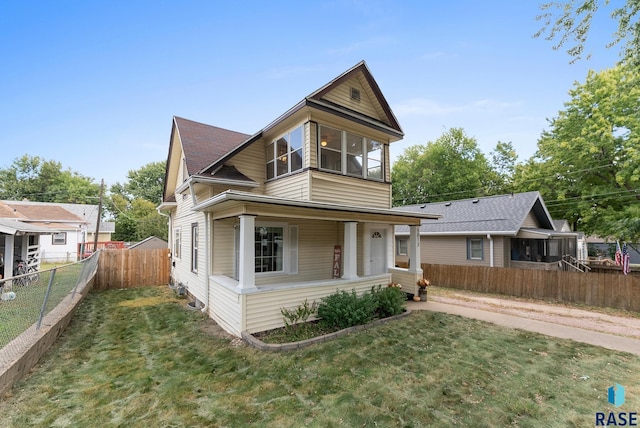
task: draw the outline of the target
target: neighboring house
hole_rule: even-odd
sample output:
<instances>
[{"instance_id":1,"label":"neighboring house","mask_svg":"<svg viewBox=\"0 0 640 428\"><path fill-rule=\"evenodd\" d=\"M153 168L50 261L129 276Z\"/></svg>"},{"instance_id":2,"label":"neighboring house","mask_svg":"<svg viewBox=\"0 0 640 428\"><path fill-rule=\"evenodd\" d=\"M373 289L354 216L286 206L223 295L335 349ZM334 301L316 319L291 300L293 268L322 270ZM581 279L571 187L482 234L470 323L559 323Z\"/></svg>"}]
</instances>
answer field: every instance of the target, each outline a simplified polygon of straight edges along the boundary
<instances>
[{"instance_id":1,"label":"neighboring house","mask_svg":"<svg viewBox=\"0 0 640 428\"><path fill-rule=\"evenodd\" d=\"M166 249L168 246L168 242L160 238L153 236L151 236L141 241L136 243L129 246L128 249L162 249L160 248Z\"/></svg>"},{"instance_id":2,"label":"neighboring house","mask_svg":"<svg viewBox=\"0 0 640 428\"><path fill-rule=\"evenodd\" d=\"M244 134L176 117L173 119L162 204L157 208L168 213L173 282L186 288L199 307L232 334L261 331L283 326L282 308L295 308L341 290L364 292L378 285L386 286L390 281L400 282L407 291L415 293L416 281L423 275L417 262L406 269L394 268L393 225L401 224L412 230L414 239L408 243L409 251L419 256L418 228L422 219L436 217L425 213L391 210L389 145L404 137L401 128L365 63L361 62L305 98L255 134Z\"/></svg>"},{"instance_id":3,"label":"neighboring house","mask_svg":"<svg viewBox=\"0 0 640 428\"><path fill-rule=\"evenodd\" d=\"M599 263L605 263L610 264L615 262L616 241L612 238L604 238L596 236L588 236L586 240L588 248L589 258L592 262ZM630 264L640 264L640 243L627 244L627 249L629 256ZM623 241L618 243L622 248Z\"/></svg>"},{"instance_id":4,"label":"neighboring house","mask_svg":"<svg viewBox=\"0 0 640 428\"><path fill-rule=\"evenodd\" d=\"M40 261L63 263L77 261L84 248L91 245L95 236L98 214L98 205L35 202L27 201L2 201L13 213L19 215L22 221L39 227L47 231L39 240L39 257ZM110 241L111 234L114 230L114 222L102 222L100 226L99 237L100 242Z\"/></svg>"},{"instance_id":5,"label":"neighboring house","mask_svg":"<svg viewBox=\"0 0 640 428\"><path fill-rule=\"evenodd\" d=\"M27 261L29 265L38 269L40 262L39 258L41 237L55 232L50 228L43 227L24 221L25 217L1 201L0 202L0 279L5 278L9 278L13 276L15 260L21 259Z\"/></svg>"},{"instance_id":6,"label":"neighboring house","mask_svg":"<svg viewBox=\"0 0 640 428\"><path fill-rule=\"evenodd\" d=\"M538 191L524 193L406 206L397 208L404 211L436 213L442 217L438 220L424 220L420 228L422 262L433 264L464 265L499 267L513 267L533 269L558 269L565 263L561 261L564 255L576 258L578 233L574 232L556 230L554 223ZM402 265L410 259L407 249L409 234L407 226L399 225L395 227L396 241L396 262Z\"/></svg>"}]
</instances>

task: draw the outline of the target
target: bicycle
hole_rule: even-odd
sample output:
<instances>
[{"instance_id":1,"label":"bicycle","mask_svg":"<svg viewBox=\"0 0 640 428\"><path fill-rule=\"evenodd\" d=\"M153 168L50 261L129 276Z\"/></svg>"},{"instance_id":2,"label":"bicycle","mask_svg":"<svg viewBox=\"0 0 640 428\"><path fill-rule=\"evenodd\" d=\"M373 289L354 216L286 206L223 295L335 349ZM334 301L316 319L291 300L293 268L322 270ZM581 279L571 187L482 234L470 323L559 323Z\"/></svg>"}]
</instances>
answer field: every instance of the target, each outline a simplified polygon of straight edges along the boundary
<instances>
[{"instance_id":1,"label":"bicycle","mask_svg":"<svg viewBox=\"0 0 640 428\"><path fill-rule=\"evenodd\" d=\"M39 281L40 275L36 268L32 266L28 266L27 263L20 259L16 260L16 266L14 269L14 277L17 277L13 280L16 285L23 286L28 286L36 283Z\"/></svg>"}]
</instances>

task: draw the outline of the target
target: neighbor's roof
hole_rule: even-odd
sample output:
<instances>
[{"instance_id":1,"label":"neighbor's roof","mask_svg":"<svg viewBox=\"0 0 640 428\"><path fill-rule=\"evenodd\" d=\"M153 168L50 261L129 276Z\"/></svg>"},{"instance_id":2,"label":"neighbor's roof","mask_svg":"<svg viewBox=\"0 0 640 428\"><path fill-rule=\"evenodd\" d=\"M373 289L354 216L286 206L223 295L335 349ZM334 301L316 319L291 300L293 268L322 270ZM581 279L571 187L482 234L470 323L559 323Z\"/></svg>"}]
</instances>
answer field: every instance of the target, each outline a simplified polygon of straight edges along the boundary
<instances>
[{"instance_id":1,"label":"neighbor's roof","mask_svg":"<svg viewBox=\"0 0 640 428\"><path fill-rule=\"evenodd\" d=\"M51 234L56 232L56 230L50 227L43 227L36 224L28 223L17 219L5 218L0 218L0 233L12 235L15 235L19 233L47 234Z\"/></svg>"},{"instance_id":2,"label":"neighbor's roof","mask_svg":"<svg viewBox=\"0 0 640 428\"><path fill-rule=\"evenodd\" d=\"M515 235L520 231L529 213L533 212L540 225L540 229L555 231L551 217L538 191L521 193L443 202L412 205L395 208L403 211L426 212L441 215L441 220L423 220L420 230L420 234L435 235L461 235L475 233L480 234ZM408 234L410 229L406 226L396 226L396 234Z\"/></svg>"}]
</instances>

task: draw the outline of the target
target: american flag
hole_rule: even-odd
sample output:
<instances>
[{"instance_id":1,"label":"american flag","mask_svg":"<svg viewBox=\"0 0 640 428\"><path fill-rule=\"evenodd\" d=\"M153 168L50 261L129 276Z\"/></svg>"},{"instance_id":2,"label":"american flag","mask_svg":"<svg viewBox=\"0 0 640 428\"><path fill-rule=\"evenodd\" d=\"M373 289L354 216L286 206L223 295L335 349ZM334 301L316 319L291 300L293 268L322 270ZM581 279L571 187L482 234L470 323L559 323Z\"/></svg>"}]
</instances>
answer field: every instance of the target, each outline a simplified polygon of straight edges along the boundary
<instances>
[{"instance_id":1,"label":"american flag","mask_svg":"<svg viewBox=\"0 0 640 428\"><path fill-rule=\"evenodd\" d=\"M624 243L622 249L622 269L624 274L627 275L630 271L630 257L627 249L627 245L628 244Z\"/></svg>"},{"instance_id":2,"label":"american flag","mask_svg":"<svg viewBox=\"0 0 640 428\"><path fill-rule=\"evenodd\" d=\"M617 265L615 266L620 266L622 263L622 255L620 246L619 241L616 241L615 263Z\"/></svg>"}]
</instances>

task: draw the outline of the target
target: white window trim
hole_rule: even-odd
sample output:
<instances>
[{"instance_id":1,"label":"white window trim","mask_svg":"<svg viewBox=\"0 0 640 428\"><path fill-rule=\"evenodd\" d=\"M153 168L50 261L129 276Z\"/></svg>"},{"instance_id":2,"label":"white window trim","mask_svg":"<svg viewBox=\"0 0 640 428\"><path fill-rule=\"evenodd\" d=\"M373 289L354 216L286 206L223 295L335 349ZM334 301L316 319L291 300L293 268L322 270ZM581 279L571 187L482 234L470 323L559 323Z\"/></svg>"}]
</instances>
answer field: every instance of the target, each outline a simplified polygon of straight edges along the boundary
<instances>
[{"instance_id":1,"label":"white window trim","mask_svg":"<svg viewBox=\"0 0 640 428\"><path fill-rule=\"evenodd\" d=\"M268 142L267 147L272 144L273 156L273 160L266 163L264 168L268 167L269 162L273 162L273 177L266 180L268 181L275 180L279 178L288 176L304 169L305 151L305 128L304 123L302 123L291 128L291 129ZM291 169L292 162L291 161L291 154L296 151L298 151L298 149L291 151L290 136L292 132L298 129L300 127L302 140L300 150L302 163L301 168L293 171ZM277 175L277 144L278 140L286 136L288 137L287 144L288 148L286 155L280 155L288 157L287 168L287 173Z\"/></svg>"},{"instance_id":2,"label":"white window trim","mask_svg":"<svg viewBox=\"0 0 640 428\"><path fill-rule=\"evenodd\" d=\"M255 229L262 227L279 227L283 229L282 270L269 272L255 272L256 278L283 275L294 275L298 274L299 258L299 225L290 225L285 222L255 222Z\"/></svg>"},{"instance_id":3,"label":"white window trim","mask_svg":"<svg viewBox=\"0 0 640 428\"><path fill-rule=\"evenodd\" d=\"M179 226L174 228L173 241L173 253L172 255L174 259L180 259L181 253L181 229Z\"/></svg>"},{"instance_id":4,"label":"white window trim","mask_svg":"<svg viewBox=\"0 0 640 428\"><path fill-rule=\"evenodd\" d=\"M191 272L198 274L198 258L199 254L198 250L199 246L198 244L199 238L199 223L192 223L191 226Z\"/></svg>"},{"instance_id":5,"label":"white window trim","mask_svg":"<svg viewBox=\"0 0 640 428\"><path fill-rule=\"evenodd\" d=\"M318 148L318 170L336 173L351 177L362 178L367 180L383 182L385 178L385 143L372 139L347 130L336 128L328 125L318 124L317 130ZM322 150L333 150L322 147L320 143L320 138L323 126L329 128L333 129L341 133L341 172L328 168L323 168L321 160ZM360 137L362 142L362 174L354 174L348 172L348 166L347 162L348 158L347 149L347 133ZM371 140L381 144L382 159L380 161L381 177L369 177L368 173L369 153L367 150L367 140Z\"/></svg>"},{"instance_id":6,"label":"white window trim","mask_svg":"<svg viewBox=\"0 0 640 428\"><path fill-rule=\"evenodd\" d=\"M467 259L470 260L484 260L484 239L482 238L467 238ZM472 254L472 250L471 245L472 241L480 241L481 246L480 244L481 256L479 257L473 257Z\"/></svg>"},{"instance_id":7,"label":"white window trim","mask_svg":"<svg viewBox=\"0 0 640 428\"><path fill-rule=\"evenodd\" d=\"M409 242L409 238L407 237L397 237L396 246L396 255L403 256L407 256L408 254ZM406 243L406 248L404 254L401 250L400 245L400 241L405 241Z\"/></svg>"},{"instance_id":8,"label":"white window trim","mask_svg":"<svg viewBox=\"0 0 640 428\"><path fill-rule=\"evenodd\" d=\"M67 243L67 233L65 232L58 232L51 235L52 237L52 245L66 245ZM56 235L60 235L63 236L63 242L56 242Z\"/></svg>"}]
</instances>

